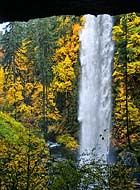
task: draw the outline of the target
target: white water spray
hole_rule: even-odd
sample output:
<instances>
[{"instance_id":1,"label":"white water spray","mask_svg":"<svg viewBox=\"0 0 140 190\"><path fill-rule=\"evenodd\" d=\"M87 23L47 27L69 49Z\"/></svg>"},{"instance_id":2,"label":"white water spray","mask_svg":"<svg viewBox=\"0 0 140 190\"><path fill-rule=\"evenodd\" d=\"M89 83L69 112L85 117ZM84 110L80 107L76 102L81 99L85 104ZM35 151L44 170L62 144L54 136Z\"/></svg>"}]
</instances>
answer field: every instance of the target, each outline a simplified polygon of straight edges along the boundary
<instances>
[{"instance_id":1,"label":"white water spray","mask_svg":"<svg viewBox=\"0 0 140 190\"><path fill-rule=\"evenodd\" d=\"M81 44L80 53L81 73L81 77L79 93L79 112L78 119L81 124L80 145L79 153L81 159L92 159L96 160L102 158L106 163L107 161L109 152L110 138L111 114L112 109L111 98L111 77L112 73L111 71L114 49L114 44L112 40L112 36L113 18L109 15L105 14L103 15L99 15L96 17L92 15L85 15L85 24L84 28L80 33L80 40Z\"/></svg>"}]
</instances>

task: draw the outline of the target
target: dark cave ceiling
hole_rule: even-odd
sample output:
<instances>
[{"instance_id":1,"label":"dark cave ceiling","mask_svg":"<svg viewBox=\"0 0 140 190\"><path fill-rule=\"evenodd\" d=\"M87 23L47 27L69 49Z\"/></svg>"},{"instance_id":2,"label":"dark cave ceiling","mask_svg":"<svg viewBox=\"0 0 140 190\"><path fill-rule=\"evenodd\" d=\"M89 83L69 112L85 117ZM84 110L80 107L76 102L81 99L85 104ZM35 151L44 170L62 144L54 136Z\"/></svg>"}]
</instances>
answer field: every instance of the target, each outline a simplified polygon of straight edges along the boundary
<instances>
[{"instance_id":1,"label":"dark cave ceiling","mask_svg":"<svg viewBox=\"0 0 140 190\"><path fill-rule=\"evenodd\" d=\"M1 2L0 11L0 23L14 21L27 21L31 19L49 17L49 16L68 15L73 15L94 14L92 15L105 14L116 15L123 14L131 12L140 12L140 0L109 0L46 0L33 1L31 0L26 1L24 0L20 1L15 0L8 2L8 0L3 1Z\"/></svg>"}]
</instances>

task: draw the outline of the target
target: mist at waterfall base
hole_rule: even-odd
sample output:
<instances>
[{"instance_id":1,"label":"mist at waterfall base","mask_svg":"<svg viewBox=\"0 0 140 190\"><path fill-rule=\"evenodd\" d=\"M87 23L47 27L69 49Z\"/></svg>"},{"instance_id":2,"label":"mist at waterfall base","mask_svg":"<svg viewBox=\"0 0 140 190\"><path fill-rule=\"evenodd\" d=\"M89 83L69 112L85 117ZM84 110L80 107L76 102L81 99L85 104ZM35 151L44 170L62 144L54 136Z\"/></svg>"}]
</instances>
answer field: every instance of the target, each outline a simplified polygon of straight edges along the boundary
<instances>
[{"instance_id":1,"label":"mist at waterfall base","mask_svg":"<svg viewBox=\"0 0 140 190\"><path fill-rule=\"evenodd\" d=\"M113 17L107 14L100 15L96 16L88 14L84 15L85 19L85 24L79 35L81 47L80 48L80 57L81 71L79 93L79 102L78 119L81 125L80 137L79 141L80 141L79 155L81 163L85 163L85 161L97 160L101 160L107 163L109 158L110 137L111 119L112 106L111 95L111 88L112 68L114 49L114 44L112 40Z\"/></svg>"}]
</instances>

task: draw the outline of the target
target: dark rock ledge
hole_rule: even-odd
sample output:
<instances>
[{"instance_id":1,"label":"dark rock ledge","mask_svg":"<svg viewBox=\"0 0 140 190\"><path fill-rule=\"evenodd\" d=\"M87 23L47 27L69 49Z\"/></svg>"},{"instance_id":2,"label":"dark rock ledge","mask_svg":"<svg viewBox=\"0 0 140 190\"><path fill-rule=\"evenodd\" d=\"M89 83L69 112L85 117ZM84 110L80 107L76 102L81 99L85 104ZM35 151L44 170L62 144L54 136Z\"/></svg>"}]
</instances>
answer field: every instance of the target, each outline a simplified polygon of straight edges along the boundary
<instances>
[{"instance_id":1,"label":"dark rock ledge","mask_svg":"<svg viewBox=\"0 0 140 190\"><path fill-rule=\"evenodd\" d=\"M21 0L23 1L17 0L10 1L6 0L1 1L0 10L0 23L12 21L27 21L31 19L38 18L42 18L51 16L68 15L77 15L77 16L85 14L94 14L92 15L105 14L116 15L123 14L131 12L140 12L140 1L138 0L85 0L39 0L35 1L31 0Z\"/></svg>"}]
</instances>

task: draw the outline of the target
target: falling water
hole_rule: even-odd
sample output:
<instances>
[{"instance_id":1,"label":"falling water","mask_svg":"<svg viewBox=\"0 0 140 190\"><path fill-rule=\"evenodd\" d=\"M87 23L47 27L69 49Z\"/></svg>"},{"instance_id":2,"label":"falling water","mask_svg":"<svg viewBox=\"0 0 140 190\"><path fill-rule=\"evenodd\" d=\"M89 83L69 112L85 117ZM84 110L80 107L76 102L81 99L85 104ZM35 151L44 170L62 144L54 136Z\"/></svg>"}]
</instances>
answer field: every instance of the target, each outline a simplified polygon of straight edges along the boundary
<instances>
[{"instance_id":1,"label":"falling water","mask_svg":"<svg viewBox=\"0 0 140 190\"><path fill-rule=\"evenodd\" d=\"M110 140L109 138L111 123L111 110L112 106L111 101L111 71L113 56L114 48L114 44L112 40L112 34L113 18L109 15L105 14L96 16L91 15L87 14L89 15L84 15L85 19L85 25L79 35L81 44L80 53L81 73L81 77L79 93L79 114L78 119L81 124L80 145L80 159L96 159L101 158L107 162L109 151Z\"/></svg>"}]
</instances>

